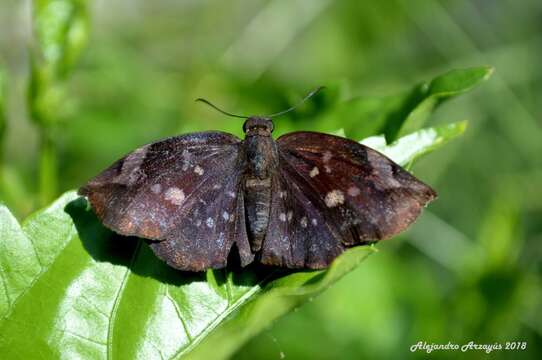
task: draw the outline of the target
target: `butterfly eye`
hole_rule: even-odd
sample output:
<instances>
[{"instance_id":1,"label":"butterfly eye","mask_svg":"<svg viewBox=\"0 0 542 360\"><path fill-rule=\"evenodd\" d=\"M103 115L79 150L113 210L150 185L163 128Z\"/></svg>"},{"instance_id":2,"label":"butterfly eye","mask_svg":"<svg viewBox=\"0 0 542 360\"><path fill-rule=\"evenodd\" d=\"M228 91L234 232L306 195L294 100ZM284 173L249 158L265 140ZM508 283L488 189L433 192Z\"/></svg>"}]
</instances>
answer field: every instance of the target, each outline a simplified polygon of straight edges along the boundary
<instances>
[{"instance_id":1,"label":"butterfly eye","mask_svg":"<svg viewBox=\"0 0 542 360\"><path fill-rule=\"evenodd\" d=\"M252 131L260 129L265 130L271 133L273 131L274 127L274 126L271 120L266 118L256 117L251 117L247 119L243 125L243 130L246 134L247 131Z\"/></svg>"}]
</instances>

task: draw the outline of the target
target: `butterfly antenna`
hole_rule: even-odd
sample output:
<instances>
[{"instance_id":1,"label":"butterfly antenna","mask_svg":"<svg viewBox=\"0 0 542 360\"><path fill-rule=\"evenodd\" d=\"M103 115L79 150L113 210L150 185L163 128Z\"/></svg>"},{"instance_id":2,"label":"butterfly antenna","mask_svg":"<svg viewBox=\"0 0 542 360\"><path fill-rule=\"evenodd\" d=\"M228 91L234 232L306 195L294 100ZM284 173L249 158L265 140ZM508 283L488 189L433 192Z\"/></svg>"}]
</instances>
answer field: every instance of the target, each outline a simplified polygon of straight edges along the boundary
<instances>
[{"instance_id":1,"label":"butterfly antenna","mask_svg":"<svg viewBox=\"0 0 542 360\"><path fill-rule=\"evenodd\" d=\"M303 99L293 106L287 109L274 114L268 115L265 117L271 118L286 114L294 110L308 100L325 88L325 86L319 86L307 94Z\"/></svg>"},{"instance_id":2,"label":"butterfly antenna","mask_svg":"<svg viewBox=\"0 0 542 360\"><path fill-rule=\"evenodd\" d=\"M233 114L225 111L219 108L215 105L213 104L209 101L205 99L201 98L198 98L194 101L204 103L218 111L223 114L228 116L240 118L247 118L250 116L239 115Z\"/></svg>"}]
</instances>

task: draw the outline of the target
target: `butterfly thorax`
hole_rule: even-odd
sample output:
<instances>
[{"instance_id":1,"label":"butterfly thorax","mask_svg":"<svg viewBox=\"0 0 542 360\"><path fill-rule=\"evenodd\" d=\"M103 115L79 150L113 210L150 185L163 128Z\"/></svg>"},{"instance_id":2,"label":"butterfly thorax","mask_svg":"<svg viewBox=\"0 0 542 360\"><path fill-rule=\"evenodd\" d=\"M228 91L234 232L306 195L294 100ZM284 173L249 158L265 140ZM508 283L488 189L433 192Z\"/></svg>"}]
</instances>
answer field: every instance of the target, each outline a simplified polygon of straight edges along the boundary
<instances>
[{"instance_id":1,"label":"butterfly thorax","mask_svg":"<svg viewBox=\"0 0 542 360\"><path fill-rule=\"evenodd\" d=\"M276 144L271 135L273 128L271 120L263 118L251 117L245 122L244 129L246 136L243 143L246 159L247 159L244 179L245 191L244 195L249 237L251 246L253 252L259 251L266 233L269 220L271 200L271 187L272 177L278 166L278 154Z\"/></svg>"}]
</instances>

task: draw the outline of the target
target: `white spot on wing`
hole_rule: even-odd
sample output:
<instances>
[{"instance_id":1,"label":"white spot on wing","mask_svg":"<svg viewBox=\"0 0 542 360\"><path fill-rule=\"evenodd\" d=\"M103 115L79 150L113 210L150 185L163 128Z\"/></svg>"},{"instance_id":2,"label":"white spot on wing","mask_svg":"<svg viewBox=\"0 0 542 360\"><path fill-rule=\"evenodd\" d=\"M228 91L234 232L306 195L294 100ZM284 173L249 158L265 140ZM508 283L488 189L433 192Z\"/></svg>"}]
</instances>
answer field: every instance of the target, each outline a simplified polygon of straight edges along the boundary
<instances>
[{"instance_id":1,"label":"white spot on wing","mask_svg":"<svg viewBox=\"0 0 542 360\"><path fill-rule=\"evenodd\" d=\"M283 222L287 221L286 220L286 214L284 213L280 213L279 215L279 219Z\"/></svg>"},{"instance_id":2,"label":"white spot on wing","mask_svg":"<svg viewBox=\"0 0 542 360\"><path fill-rule=\"evenodd\" d=\"M318 224L317 218L316 220L314 217L311 221L311 222L313 226L317 226Z\"/></svg>"},{"instance_id":3,"label":"white spot on wing","mask_svg":"<svg viewBox=\"0 0 542 360\"><path fill-rule=\"evenodd\" d=\"M185 171L190 167L191 158L191 154L187 149L183 150L182 155L181 153L183 163L182 170Z\"/></svg>"},{"instance_id":4,"label":"white spot on wing","mask_svg":"<svg viewBox=\"0 0 542 360\"><path fill-rule=\"evenodd\" d=\"M138 180L143 174L140 168L141 165L145 159L149 144L144 146L135 150L124 159L119 176L118 175L117 180L121 183L125 183L130 185L138 181Z\"/></svg>"},{"instance_id":5,"label":"white spot on wing","mask_svg":"<svg viewBox=\"0 0 542 360\"><path fill-rule=\"evenodd\" d=\"M185 194L184 194L183 190L176 187L170 187L165 193L165 199L173 204L178 206L182 204L185 198Z\"/></svg>"},{"instance_id":6,"label":"white spot on wing","mask_svg":"<svg viewBox=\"0 0 542 360\"><path fill-rule=\"evenodd\" d=\"M300 225L304 228L306 228L308 223L308 219L306 217L302 217L300 221Z\"/></svg>"},{"instance_id":7,"label":"white spot on wing","mask_svg":"<svg viewBox=\"0 0 542 360\"><path fill-rule=\"evenodd\" d=\"M150 189L151 189L151 192L155 194L159 194L161 192L162 188L161 189L161 184L157 183L153 185L152 185Z\"/></svg>"},{"instance_id":8,"label":"white spot on wing","mask_svg":"<svg viewBox=\"0 0 542 360\"><path fill-rule=\"evenodd\" d=\"M223 247L224 243L224 233L222 232L220 232L219 236L216 241L216 242L219 247Z\"/></svg>"},{"instance_id":9,"label":"white spot on wing","mask_svg":"<svg viewBox=\"0 0 542 360\"><path fill-rule=\"evenodd\" d=\"M332 190L326 194L325 201L327 207L335 207L339 205L344 203L344 195L342 191L338 190Z\"/></svg>"},{"instance_id":10,"label":"white spot on wing","mask_svg":"<svg viewBox=\"0 0 542 360\"><path fill-rule=\"evenodd\" d=\"M198 165L196 165L194 169L194 171L197 175L201 175L200 176L204 174L204 172L203 168L202 168Z\"/></svg>"},{"instance_id":11,"label":"white spot on wing","mask_svg":"<svg viewBox=\"0 0 542 360\"><path fill-rule=\"evenodd\" d=\"M201 225L201 222L202 224L201 220L198 219L195 224L197 228L198 227Z\"/></svg>"},{"instance_id":12,"label":"white spot on wing","mask_svg":"<svg viewBox=\"0 0 542 360\"><path fill-rule=\"evenodd\" d=\"M315 166L310 172L309 174L311 178L316 176L319 174L319 170L318 167Z\"/></svg>"},{"instance_id":13,"label":"white spot on wing","mask_svg":"<svg viewBox=\"0 0 542 360\"><path fill-rule=\"evenodd\" d=\"M352 197L358 196L360 194L360 190L359 188L355 186L351 186L347 191L348 195Z\"/></svg>"},{"instance_id":14,"label":"white spot on wing","mask_svg":"<svg viewBox=\"0 0 542 360\"><path fill-rule=\"evenodd\" d=\"M394 175L392 165L388 160L384 158L379 154L372 151L367 151L367 157L370 163L373 168L372 172L381 179L380 187L385 189L386 188L395 188L400 187L403 185L396 179L396 175Z\"/></svg>"},{"instance_id":15,"label":"white spot on wing","mask_svg":"<svg viewBox=\"0 0 542 360\"><path fill-rule=\"evenodd\" d=\"M289 212L288 210L287 217L289 223L291 221L293 216L293 212L290 210Z\"/></svg>"},{"instance_id":16,"label":"white spot on wing","mask_svg":"<svg viewBox=\"0 0 542 360\"><path fill-rule=\"evenodd\" d=\"M229 218L229 213L226 211L224 211L222 215L223 218L226 222Z\"/></svg>"},{"instance_id":17,"label":"white spot on wing","mask_svg":"<svg viewBox=\"0 0 542 360\"><path fill-rule=\"evenodd\" d=\"M229 197L234 198L236 197L236 194L232 191L228 191L227 194Z\"/></svg>"},{"instance_id":18,"label":"white spot on wing","mask_svg":"<svg viewBox=\"0 0 542 360\"><path fill-rule=\"evenodd\" d=\"M214 225L214 220L210 217L206 219L206 226L210 228L212 228Z\"/></svg>"}]
</instances>

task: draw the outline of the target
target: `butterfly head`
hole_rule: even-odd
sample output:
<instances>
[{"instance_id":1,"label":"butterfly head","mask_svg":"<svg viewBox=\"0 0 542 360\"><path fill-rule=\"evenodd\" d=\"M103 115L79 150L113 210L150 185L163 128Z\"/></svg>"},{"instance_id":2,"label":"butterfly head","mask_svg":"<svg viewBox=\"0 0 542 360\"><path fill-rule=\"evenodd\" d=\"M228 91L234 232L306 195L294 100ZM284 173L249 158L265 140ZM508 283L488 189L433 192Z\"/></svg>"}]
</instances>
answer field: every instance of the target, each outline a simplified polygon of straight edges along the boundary
<instances>
[{"instance_id":1,"label":"butterfly head","mask_svg":"<svg viewBox=\"0 0 542 360\"><path fill-rule=\"evenodd\" d=\"M273 122L270 118L254 116L250 116L244 123L243 126L243 130L247 136L254 135L266 136L270 136L274 128Z\"/></svg>"},{"instance_id":2,"label":"butterfly head","mask_svg":"<svg viewBox=\"0 0 542 360\"><path fill-rule=\"evenodd\" d=\"M272 114L264 116L246 116L227 112L221 109L207 100L202 98L195 99L196 101L205 103L221 113L228 116L247 119L246 120L243 125L243 130L247 136L257 135L262 136L270 136L274 128L272 118L286 114L294 110L304 102L312 97L325 87L320 86L309 93L297 104L285 110Z\"/></svg>"}]
</instances>

